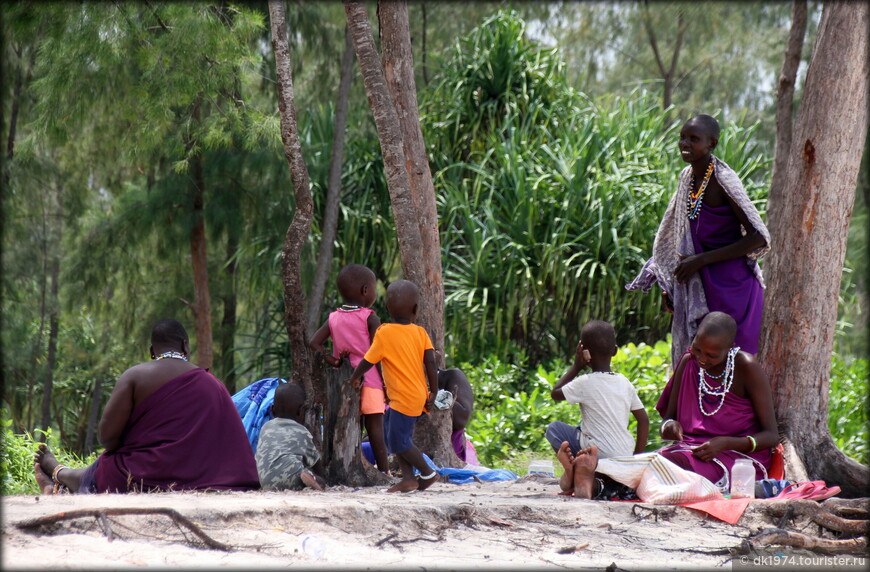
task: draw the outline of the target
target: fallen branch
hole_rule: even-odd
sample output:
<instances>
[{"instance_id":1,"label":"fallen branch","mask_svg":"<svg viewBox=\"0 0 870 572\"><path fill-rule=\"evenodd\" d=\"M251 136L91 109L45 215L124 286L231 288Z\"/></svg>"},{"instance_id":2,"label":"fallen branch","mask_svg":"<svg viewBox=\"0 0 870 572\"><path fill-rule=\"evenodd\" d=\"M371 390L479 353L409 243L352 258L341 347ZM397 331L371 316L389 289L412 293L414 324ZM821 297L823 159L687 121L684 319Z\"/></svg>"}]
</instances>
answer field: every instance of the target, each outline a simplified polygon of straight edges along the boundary
<instances>
[{"instance_id":1,"label":"fallen branch","mask_svg":"<svg viewBox=\"0 0 870 572\"><path fill-rule=\"evenodd\" d=\"M25 530L33 529L67 520L88 517L93 517L103 526L104 532L111 542L113 537L111 529L108 525L107 516L150 515L166 515L178 525L186 528L200 539L209 548L226 551L232 551L233 547L215 540L206 534L194 523L173 509L169 508L139 508L121 507L119 508L84 509L58 513L16 523L17 528Z\"/></svg>"},{"instance_id":2,"label":"fallen branch","mask_svg":"<svg viewBox=\"0 0 870 572\"><path fill-rule=\"evenodd\" d=\"M870 512L870 499L866 498L846 499L836 497L832 497L823 501L821 504L824 508L836 515L846 518L860 518L867 519Z\"/></svg>"},{"instance_id":3,"label":"fallen branch","mask_svg":"<svg viewBox=\"0 0 870 572\"><path fill-rule=\"evenodd\" d=\"M843 540L836 540L819 538L800 533L787 531L780 529L768 529L747 540L749 547L753 549L774 544L779 545L805 548L820 553L830 555L855 554L865 554L867 549L867 539L863 537Z\"/></svg>"},{"instance_id":4,"label":"fallen branch","mask_svg":"<svg viewBox=\"0 0 870 572\"><path fill-rule=\"evenodd\" d=\"M791 512L795 516L804 516L809 518L816 524L833 531L840 532L854 536L867 535L870 531L870 521L847 519L835 515L828 511L827 506L819 505L816 501L804 500L791 500L787 501L768 502L764 507L765 512L771 516L778 517L787 517ZM779 528L783 526L785 518L779 522Z\"/></svg>"},{"instance_id":5,"label":"fallen branch","mask_svg":"<svg viewBox=\"0 0 870 572\"><path fill-rule=\"evenodd\" d=\"M577 552L586 548L589 546L589 543L585 543L580 545L575 545L563 547L556 550L557 554L569 554Z\"/></svg>"}]
</instances>

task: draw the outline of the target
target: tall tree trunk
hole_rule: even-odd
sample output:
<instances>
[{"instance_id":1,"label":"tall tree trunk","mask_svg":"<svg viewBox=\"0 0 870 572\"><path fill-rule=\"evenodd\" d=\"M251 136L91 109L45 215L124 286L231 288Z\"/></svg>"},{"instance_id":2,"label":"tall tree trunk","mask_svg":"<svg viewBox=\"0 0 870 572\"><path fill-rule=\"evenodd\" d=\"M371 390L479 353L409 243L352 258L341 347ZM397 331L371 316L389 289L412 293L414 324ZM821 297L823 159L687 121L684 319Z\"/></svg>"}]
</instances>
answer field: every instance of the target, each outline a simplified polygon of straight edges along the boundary
<instances>
[{"instance_id":1,"label":"tall tree trunk","mask_svg":"<svg viewBox=\"0 0 870 572\"><path fill-rule=\"evenodd\" d=\"M53 375L56 367L57 355L57 346L59 331L59 285L60 265L62 256L60 250L60 229L58 229L57 251L53 257L50 270L50 309L48 351L46 368L43 386L43 398L41 412L41 421L40 425L44 430L50 427L52 418L51 413L51 406L53 383ZM58 217L58 227L60 227L62 218ZM44 435L39 439L44 441Z\"/></svg>"},{"instance_id":2,"label":"tall tree trunk","mask_svg":"<svg viewBox=\"0 0 870 572\"><path fill-rule=\"evenodd\" d=\"M205 186L202 168L202 157L199 151L192 159L192 191L194 200L193 207L194 224L190 236L190 243L194 285L194 301L193 308L197 347L197 365L208 370L213 367L213 348L209 285L204 214L204 196ZM192 115L195 124L199 124L200 114L200 105L198 101L194 106ZM187 145L195 145L192 138Z\"/></svg>"},{"instance_id":3,"label":"tall tree trunk","mask_svg":"<svg viewBox=\"0 0 870 572\"><path fill-rule=\"evenodd\" d=\"M787 174L787 168L792 139L792 120L797 72L801 59L807 21L807 0L793 0L791 26L784 58L779 78L776 99L776 131L775 156L772 171L769 198L778 195L785 193L784 181ZM768 212L769 218L772 213Z\"/></svg>"},{"instance_id":4,"label":"tall tree trunk","mask_svg":"<svg viewBox=\"0 0 870 572\"><path fill-rule=\"evenodd\" d=\"M663 107L667 117L672 101L672 95L681 47L688 26L682 8L677 13L677 32L674 50L668 67L666 68L659 48L657 38L649 14L649 6L644 4L643 22L647 35L660 75L663 80Z\"/></svg>"},{"instance_id":5,"label":"tall tree trunk","mask_svg":"<svg viewBox=\"0 0 870 572\"><path fill-rule=\"evenodd\" d=\"M95 450L95 440L96 430L99 419L99 414L101 406L102 388L102 376L97 376L94 383L87 425L84 447L84 454L87 455L91 453Z\"/></svg>"},{"instance_id":6,"label":"tall tree trunk","mask_svg":"<svg viewBox=\"0 0 870 572\"><path fill-rule=\"evenodd\" d=\"M772 251L765 267L768 277L759 359L770 376L778 422L784 435L794 444L811 477L841 486L844 496L864 496L870 483L870 470L845 456L833 442L827 425L829 381L840 282L861 154L867 134L870 67L867 56L870 9L866 3L831 2L825 4L797 118L785 183L789 195L770 196L768 213L778 213L771 220Z\"/></svg>"},{"instance_id":7,"label":"tall tree trunk","mask_svg":"<svg viewBox=\"0 0 870 572\"><path fill-rule=\"evenodd\" d=\"M427 330L438 353L438 367L443 368L444 334L443 324L444 306L441 253L435 193L424 140L419 120L407 5L405 1L393 0L379 3L378 14L384 72L397 114L401 132L406 171L423 249L413 255L422 262L422 282L416 282L422 292L417 322ZM435 410L418 423L415 432L415 443L444 466L462 466L452 447L450 437L452 421L450 411Z\"/></svg>"},{"instance_id":8,"label":"tall tree trunk","mask_svg":"<svg viewBox=\"0 0 870 572\"><path fill-rule=\"evenodd\" d=\"M349 31L345 27L345 44L340 67L340 81L337 96L333 136L327 185L327 193L322 226L321 240L307 317L307 334L310 338L320 325L321 308L332 265L341 193L341 177L344 155L345 132L348 114L350 91L353 75L353 67L354 51Z\"/></svg>"},{"instance_id":9,"label":"tall tree trunk","mask_svg":"<svg viewBox=\"0 0 870 572\"><path fill-rule=\"evenodd\" d=\"M422 262L423 243L405 161L401 129L396 108L388 88L383 67L377 52L365 5L357 2L345 1L346 16L363 79L369 105L374 117L384 164L386 179L394 217L404 278L422 286L425 282L426 270Z\"/></svg>"},{"instance_id":10,"label":"tall tree trunk","mask_svg":"<svg viewBox=\"0 0 870 572\"><path fill-rule=\"evenodd\" d=\"M427 9L425 0L420 2L422 14L421 50L421 63L424 85L428 87L429 80L428 76L427 55Z\"/></svg>"},{"instance_id":11,"label":"tall tree trunk","mask_svg":"<svg viewBox=\"0 0 870 572\"><path fill-rule=\"evenodd\" d=\"M305 387L307 404L305 424L312 432L319 434L319 429L316 408L312 406L315 399L315 389L312 379L312 360L306 341L305 315L305 294L301 279L301 251L307 242L313 214L313 205L308 174L299 142L292 78L290 54L287 38L285 9L283 0L270 0L268 4L271 30L272 46L275 56L281 131L285 157L288 163L294 190L295 206L293 217L286 234L282 252L282 272L285 321L292 353L293 372L292 379Z\"/></svg>"},{"instance_id":12,"label":"tall tree trunk","mask_svg":"<svg viewBox=\"0 0 870 572\"><path fill-rule=\"evenodd\" d=\"M237 227L230 225L227 236L225 272L226 276L226 292L223 298L223 316L221 324L219 345L221 354L221 363L220 378L228 388L231 394L235 393L236 377L234 362L234 338L236 330L237 316L237 299L235 287L235 276L238 268L238 264L236 256L239 244L239 239Z\"/></svg>"}]
</instances>

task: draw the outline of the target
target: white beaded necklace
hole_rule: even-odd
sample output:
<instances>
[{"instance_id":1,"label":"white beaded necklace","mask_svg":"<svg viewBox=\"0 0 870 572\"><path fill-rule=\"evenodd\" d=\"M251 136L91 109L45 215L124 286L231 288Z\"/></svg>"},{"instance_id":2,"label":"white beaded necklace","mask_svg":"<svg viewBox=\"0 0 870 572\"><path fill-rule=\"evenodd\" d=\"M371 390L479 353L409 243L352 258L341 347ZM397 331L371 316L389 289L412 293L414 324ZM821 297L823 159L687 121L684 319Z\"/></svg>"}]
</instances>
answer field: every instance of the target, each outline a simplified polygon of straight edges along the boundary
<instances>
[{"instance_id":1,"label":"white beaded necklace","mask_svg":"<svg viewBox=\"0 0 870 572\"><path fill-rule=\"evenodd\" d=\"M188 357L182 353L173 351L169 351L161 354L155 357L154 360L157 361L164 359L170 358L175 359L180 359L184 361L188 361Z\"/></svg>"},{"instance_id":2,"label":"white beaded necklace","mask_svg":"<svg viewBox=\"0 0 870 572\"><path fill-rule=\"evenodd\" d=\"M740 348L736 346L730 349L727 357L725 370L720 374L716 376L709 375L704 368L699 366L699 380L698 403L701 413L707 416L713 416L720 410L724 403L726 394L729 392L733 382L734 370L734 359ZM703 404L703 396L707 395L720 397L719 404L714 411L710 412L706 411ZM707 383L705 376L715 379L725 376L721 385L715 388Z\"/></svg>"}]
</instances>

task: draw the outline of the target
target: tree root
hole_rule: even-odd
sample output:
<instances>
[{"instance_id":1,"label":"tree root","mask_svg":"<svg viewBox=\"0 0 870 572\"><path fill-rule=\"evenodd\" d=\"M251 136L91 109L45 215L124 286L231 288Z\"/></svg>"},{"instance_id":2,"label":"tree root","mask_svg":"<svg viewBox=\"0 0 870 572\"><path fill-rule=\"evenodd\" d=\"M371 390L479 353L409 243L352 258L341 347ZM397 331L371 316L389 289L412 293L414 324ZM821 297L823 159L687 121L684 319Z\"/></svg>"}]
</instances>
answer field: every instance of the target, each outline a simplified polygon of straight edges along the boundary
<instances>
[{"instance_id":1,"label":"tree root","mask_svg":"<svg viewBox=\"0 0 870 572\"><path fill-rule=\"evenodd\" d=\"M863 537L840 540L826 539L815 537L800 533L787 531L782 529L766 529L759 534L745 541L747 549L753 549L774 544L808 549L822 554L833 555L851 554L862 555L866 553L867 547L867 539Z\"/></svg>"},{"instance_id":2,"label":"tree root","mask_svg":"<svg viewBox=\"0 0 870 572\"><path fill-rule=\"evenodd\" d=\"M108 516L145 515L166 515L179 526L187 529L197 537L209 548L225 551L232 551L233 547L215 540L202 531L200 527L173 509L169 508L129 508L121 507L117 508L83 509L63 512L16 523L16 527L23 530L30 530L68 520L89 517L96 518L108 540L113 541L114 535L107 518Z\"/></svg>"},{"instance_id":3,"label":"tree root","mask_svg":"<svg viewBox=\"0 0 870 572\"><path fill-rule=\"evenodd\" d=\"M767 501L764 506L764 511L769 515L775 517L783 517L779 524L780 529L791 512L795 516L806 516L816 524L830 530L843 533L852 536L867 535L870 531L870 521L866 520L848 519L835 515L828 511L826 505L821 505L815 501L803 499L785 500Z\"/></svg>"}]
</instances>

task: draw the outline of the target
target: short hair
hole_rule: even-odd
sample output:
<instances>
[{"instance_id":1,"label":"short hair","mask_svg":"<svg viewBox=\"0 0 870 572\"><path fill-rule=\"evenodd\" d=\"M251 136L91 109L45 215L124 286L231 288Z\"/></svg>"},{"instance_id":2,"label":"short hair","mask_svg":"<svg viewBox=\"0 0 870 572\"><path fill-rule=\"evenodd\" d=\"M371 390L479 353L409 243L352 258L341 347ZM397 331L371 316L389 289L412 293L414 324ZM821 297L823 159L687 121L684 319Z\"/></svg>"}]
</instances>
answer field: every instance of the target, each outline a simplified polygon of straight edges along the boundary
<instances>
[{"instance_id":1,"label":"short hair","mask_svg":"<svg viewBox=\"0 0 870 572\"><path fill-rule=\"evenodd\" d=\"M273 412L276 410L285 414L291 414L296 411L299 407L305 403L306 394L303 386L294 382L281 382L276 387L274 395Z\"/></svg>"},{"instance_id":2,"label":"short hair","mask_svg":"<svg viewBox=\"0 0 870 572\"><path fill-rule=\"evenodd\" d=\"M584 347L592 353L600 355L611 355L616 345L616 335L614 327L608 322L600 320L592 320L583 326L581 330L581 340Z\"/></svg>"},{"instance_id":3,"label":"short hair","mask_svg":"<svg viewBox=\"0 0 870 572\"><path fill-rule=\"evenodd\" d=\"M391 308L400 315L403 315L412 312L414 305L418 304L419 300L419 287L414 283L408 280L401 279L390 283L386 291L388 309Z\"/></svg>"},{"instance_id":4,"label":"short hair","mask_svg":"<svg viewBox=\"0 0 870 572\"><path fill-rule=\"evenodd\" d=\"M339 293L344 299L353 298L359 295L359 290L367 281L376 279L374 272L366 266L358 264L348 264L342 268L339 272L336 280Z\"/></svg>"},{"instance_id":5,"label":"short hair","mask_svg":"<svg viewBox=\"0 0 870 572\"><path fill-rule=\"evenodd\" d=\"M700 114L694 116L687 121L687 123L691 122L699 125L713 138L718 139L720 135L720 125L716 119L709 115L704 114Z\"/></svg>"},{"instance_id":6,"label":"short hair","mask_svg":"<svg viewBox=\"0 0 870 572\"><path fill-rule=\"evenodd\" d=\"M696 335L703 335L713 337L722 337L732 344L736 335L737 329L736 322L733 317L723 312L716 311L706 314L699 325Z\"/></svg>"},{"instance_id":7,"label":"short hair","mask_svg":"<svg viewBox=\"0 0 870 572\"><path fill-rule=\"evenodd\" d=\"M181 323L174 319L167 318L159 321L152 326L151 341L151 346L159 346L168 345L172 346L181 345L184 341L188 341L188 335Z\"/></svg>"}]
</instances>

